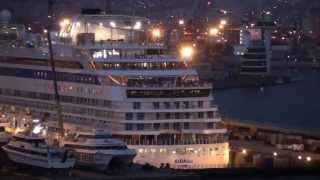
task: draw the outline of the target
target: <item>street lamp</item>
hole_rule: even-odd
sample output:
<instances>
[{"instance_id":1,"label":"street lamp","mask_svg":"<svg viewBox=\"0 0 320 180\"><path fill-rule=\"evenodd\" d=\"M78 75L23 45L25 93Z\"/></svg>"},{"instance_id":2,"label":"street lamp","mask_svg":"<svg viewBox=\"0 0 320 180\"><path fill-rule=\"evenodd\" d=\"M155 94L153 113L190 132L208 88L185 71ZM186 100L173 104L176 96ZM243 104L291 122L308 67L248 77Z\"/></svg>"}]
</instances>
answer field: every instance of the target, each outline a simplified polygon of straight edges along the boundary
<instances>
[{"instance_id":1,"label":"street lamp","mask_svg":"<svg viewBox=\"0 0 320 180\"><path fill-rule=\"evenodd\" d=\"M209 31L209 35L212 36L217 36L219 32L220 31L216 28L210 28Z\"/></svg>"},{"instance_id":2,"label":"street lamp","mask_svg":"<svg viewBox=\"0 0 320 180\"><path fill-rule=\"evenodd\" d=\"M220 21L220 24L224 26L227 24L227 21L223 19L223 20Z\"/></svg>"},{"instance_id":3,"label":"street lamp","mask_svg":"<svg viewBox=\"0 0 320 180\"><path fill-rule=\"evenodd\" d=\"M155 39L159 39L161 36L161 30L158 28L154 28L156 29L153 29L151 33L152 33L152 37Z\"/></svg>"},{"instance_id":4,"label":"street lamp","mask_svg":"<svg viewBox=\"0 0 320 180\"><path fill-rule=\"evenodd\" d=\"M276 153L275 151L273 154L274 157L277 157L278 155L277 151Z\"/></svg>"},{"instance_id":5,"label":"street lamp","mask_svg":"<svg viewBox=\"0 0 320 180\"><path fill-rule=\"evenodd\" d=\"M64 19L60 21L60 27L63 28L70 24L70 20L68 19Z\"/></svg>"},{"instance_id":6,"label":"street lamp","mask_svg":"<svg viewBox=\"0 0 320 180\"><path fill-rule=\"evenodd\" d=\"M134 26L133 29L137 30L141 29L142 25L141 21L137 21Z\"/></svg>"},{"instance_id":7,"label":"street lamp","mask_svg":"<svg viewBox=\"0 0 320 180\"><path fill-rule=\"evenodd\" d=\"M241 153L245 155L247 154L247 150L246 149L242 149L242 152Z\"/></svg>"},{"instance_id":8,"label":"street lamp","mask_svg":"<svg viewBox=\"0 0 320 180\"><path fill-rule=\"evenodd\" d=\"M180 53L181 57L185 60L191 60L194 54L194 50L192 46L184 46L186 47L182 47L180 51Z\"/></svg>"},{"instance_id":9,"label":"street lamp","mask_svg":"<svg viewBox=\"0 0 320 180\"><path fill-rule=\"evenodd\" d=\"M181 26L185 24L184 20L182 19L179 20L179 25Z\"/></svg>"},{"instance_id":10,"label":"street lamp","mask_svg":"<svg viewBox=\"0 0 320 180\"><path fill-rule=\"evenodd\" d=\"M310 162L312 160L310 156L306 157L307 162Z\"/></svg>"}]
</instances>

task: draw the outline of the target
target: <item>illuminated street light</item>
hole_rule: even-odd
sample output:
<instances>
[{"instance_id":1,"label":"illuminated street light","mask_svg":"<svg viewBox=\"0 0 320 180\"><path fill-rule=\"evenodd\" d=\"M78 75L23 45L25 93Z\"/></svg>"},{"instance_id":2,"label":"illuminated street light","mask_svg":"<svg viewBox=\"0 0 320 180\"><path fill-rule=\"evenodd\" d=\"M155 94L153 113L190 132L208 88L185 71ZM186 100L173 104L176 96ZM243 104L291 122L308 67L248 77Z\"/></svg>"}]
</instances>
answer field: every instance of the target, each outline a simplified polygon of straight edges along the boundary
<instances>
[{"instance_id":1,"label":"illuminated street light","mask_svg":"<svg viewBox=\"0 0 320 180\"><path fill-rule=\"evenodd\" d=\"M159 39L161 36L161 30L158 28L154 29L152 31L152 37L156 39Z\"/></svg>"},{"instance_id":2,"label":"illuminated street light","mask_svg":"<svg viewBox=\"0 0 320 180\"><path fill-rule=\"evenodd\" d=\"M224 29L224 25L220 24L219 27L219 29Z\"/></svg>"},{"instance_id":3,"label":"illuminated street light","mask_svg":"<svg viewBox=\"0 0 320 180\"><path fill-rule=\"evenodd\" d=\"M71 23L69 19L64 19L60 21L60 27L62 28L70 24Z\"/></svg>"},{"instance_id":4,"label":"illuminated street light","mask_svg":"<svg viewBox=\"0 0 320 180\"><path fill-rule=\"evenodd\" d=\"M186 47L182 47L180 51L180 54L182 58L188 60L192 59L192 58L194 54L194 50L192 46L184 46Z\"/></svg>"},{"instance_id":5,"label":"illuminated street light","mask_svg":"<svg viewBox=\"0 0 320 180\"><path fill-rule=\"evenodd\" d=\"M111 21L110 24L111 27L114 28L116 27L116 23L113 21Z\"/></svg>"},{"instance_id":6,"label":"illuminated street light","mask_svg":"<svg viewBox=\"0 0 320 180\"><path fill-rule=\"evenodd\" d=\"M275 151L273 154L274 157L277 157L278 155L277 151L276 153Z\"/></svg>"},{"instance_id":7,"label":"illuminated street light","mask_svg":"<svg viewBox=\"0 0 320 180\"><path fill-rule=\"evenodd\" d=\"M142 25L143 24L139 21L137 21L134 26L133 29L137 30L141 29Z\"/></svg>"},{"instance_id":8,"label":"illuminated street light","mask_svg":"<svg viewBox=\"0 0 320 180\"><path fill-rule=\"evenodd\" d=\"M307 162L310 162L312 160L310 156L306 157Z\"/></svg>"},{"instance_id":9,"label":"illuminated street light","mask_svg":"<svg viewBox=\"0 0 320 180\"><path fill-rule=\"evenodd\" d=\"M247 154L247 150L246 149L242 149L242 154L246 155Z\"/></svg>"},{"instance_id":10,"label":"illuminated street light","mask_svg":"<svg viewBox=\"0 0 320 180\"><path fill-rule=\"evenodd\" d=\"M183 19L180 19L179 21L179 25L184 25L185 23Z\"/></svg>"},{"instance_id":11,"label":"illuminated street light","mask_svg":"<svg viewBox=\"0 0 320 180\"><path fill-rule=\"evenodd\" d=\"M298 156L298 160L302 160L302 156Z\"/></svg>"},{"instance_id":12,"label":"illuminated street light","mask_svg":"<svg viewBox=\"0 0 320 180\"><path fill-rule=\"evenodd\" d=\"M223 20L220 21L220 24L224 26L227 24L227 21L223 19Z\"/></svg>"},{"instance_id":13,"label":"illuminated street light","mask_svg":"<svg viewBox=\"0 0 320 180\"><path fill-rule=\"evenodd\" d=\"M217 36L219 32L220 31L216 28L210 28L209 31L209 35L212 36Z\"/></svg>"}]
</instances>

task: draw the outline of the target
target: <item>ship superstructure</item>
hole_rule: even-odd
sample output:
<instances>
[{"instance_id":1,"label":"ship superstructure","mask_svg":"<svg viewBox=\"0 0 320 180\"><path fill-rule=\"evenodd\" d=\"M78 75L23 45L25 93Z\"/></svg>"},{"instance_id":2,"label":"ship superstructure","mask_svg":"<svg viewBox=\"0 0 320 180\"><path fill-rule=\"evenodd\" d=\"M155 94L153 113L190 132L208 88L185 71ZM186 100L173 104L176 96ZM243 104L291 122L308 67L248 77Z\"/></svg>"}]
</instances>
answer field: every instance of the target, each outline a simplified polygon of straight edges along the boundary
<instances>
[{"instance_id":1,"label":"ship superstructure","mask_svg":"<svg viewBox=\"0 0 320 180\"><path fill-rule=\"evenodd\" d=\"M141 164L147 163L159 167L168 167L180 169L194 169L226 167L229 162L229 148L226 129L220 125L221 119L212 94L212 84L200 81L196 70L189 66L187 62L167 53L165 48L160 41L153 41L148 30L148 19L138 17L114 15L80 15L70 20L61 21L62 29L60 33L52 33L52 39L61 105L66 132L82 128L97 127L111 130L113 136L125 141L129 147L135 149L137 154L133 162ZM45 36L21 34L17 31L17 41L2 41L0 48L0 102L8 112L26 111L36 117L50 121L48 131L53 132L58 132L57 126L53 86L52 80L53 76L50 66Z\"/></svg>"}]
</instances>

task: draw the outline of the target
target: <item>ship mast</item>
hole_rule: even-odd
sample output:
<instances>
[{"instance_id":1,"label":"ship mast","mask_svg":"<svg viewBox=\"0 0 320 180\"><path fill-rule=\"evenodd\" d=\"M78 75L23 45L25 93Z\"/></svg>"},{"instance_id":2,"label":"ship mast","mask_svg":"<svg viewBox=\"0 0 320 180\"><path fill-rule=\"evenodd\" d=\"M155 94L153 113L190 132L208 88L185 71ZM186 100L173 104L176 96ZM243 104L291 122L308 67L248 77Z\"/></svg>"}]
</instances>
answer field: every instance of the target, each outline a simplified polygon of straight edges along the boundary
<instances>
[{"instance_id":1,"label":"ship mast","mask_svg":"<svg viewBox=\"0 0 320 180\"><path fill-rule=\"evenodd\" d=\"M54 54L52 45L51 32L53 21L53 4L54 4L52 0L49 0L48 9L48 20L47 37L48 41L49 55L51 68L53 81L54 89L54 96L56 104L54 105L57 107L55 107L57 115L58 120L59 138L62 138L64 135L63 121L62 116L62 112L60 98L58 88L58 83L55 65Z\"/></svg>"}]
</instances>

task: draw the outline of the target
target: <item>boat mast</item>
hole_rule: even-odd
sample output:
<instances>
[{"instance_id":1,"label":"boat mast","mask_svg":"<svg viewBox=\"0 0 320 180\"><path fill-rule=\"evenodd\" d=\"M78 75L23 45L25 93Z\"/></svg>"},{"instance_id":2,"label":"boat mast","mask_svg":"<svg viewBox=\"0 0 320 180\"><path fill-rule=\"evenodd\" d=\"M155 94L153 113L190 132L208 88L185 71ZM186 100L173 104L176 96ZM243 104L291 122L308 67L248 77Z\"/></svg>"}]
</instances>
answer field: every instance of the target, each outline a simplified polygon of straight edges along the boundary
<instances>
[{"instance_id":1,"label":"boat mast","mask_svg":"<svg viewBox=\"0 0 320 180\"><path fill-rule=\"evenodd\" d=\"M59 134L60 134L59 138L61 138L64 136L64 132L62 115L62 111L61 106L59 93L58 88L58 83L55 65L54 54L52 46L51 32L53 21L53 7L52 7L54 3L53 0L49 0L48 9L48 20L47 37L48 41L49 55L51 68L53 81L54 89L54 95L56 104L55 106L58 120L58 124Z\"/></svg>"}]
</instances>

